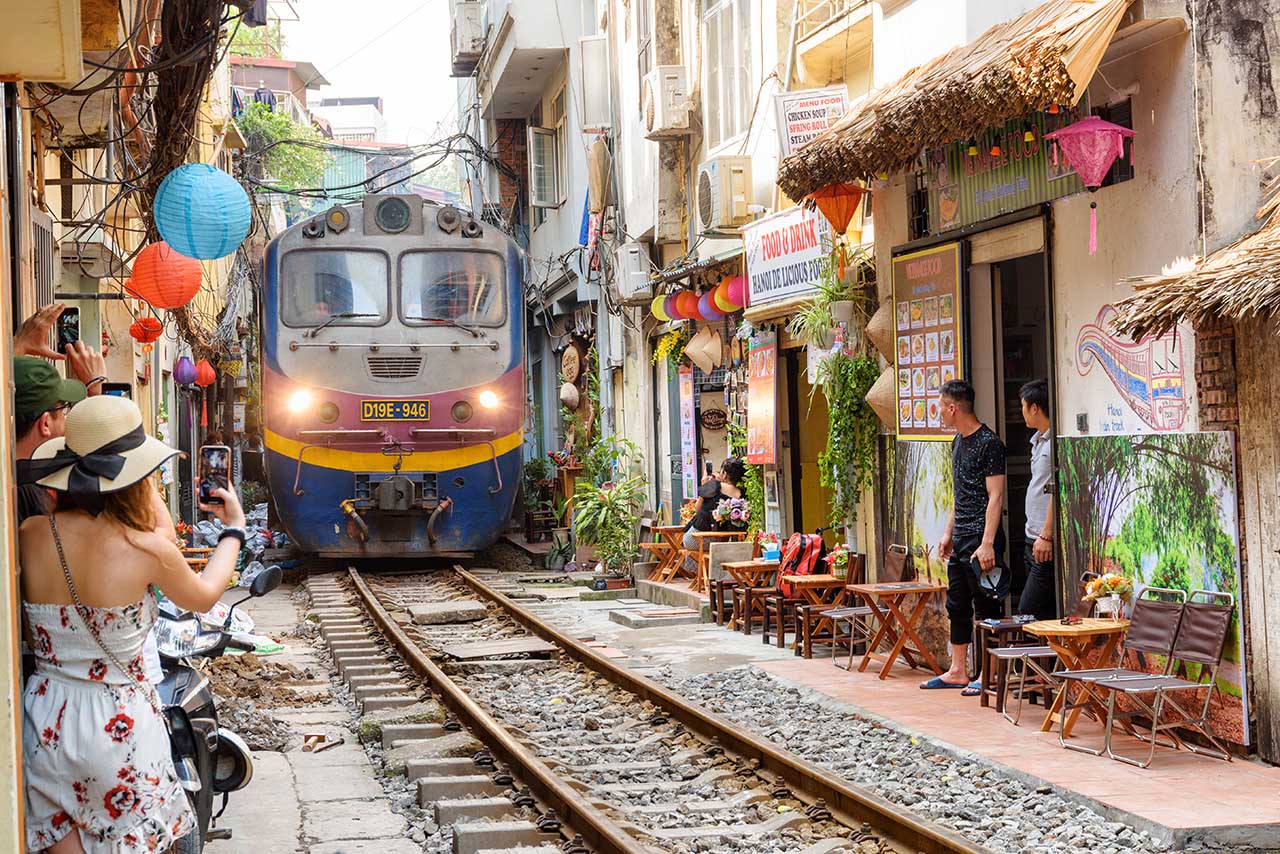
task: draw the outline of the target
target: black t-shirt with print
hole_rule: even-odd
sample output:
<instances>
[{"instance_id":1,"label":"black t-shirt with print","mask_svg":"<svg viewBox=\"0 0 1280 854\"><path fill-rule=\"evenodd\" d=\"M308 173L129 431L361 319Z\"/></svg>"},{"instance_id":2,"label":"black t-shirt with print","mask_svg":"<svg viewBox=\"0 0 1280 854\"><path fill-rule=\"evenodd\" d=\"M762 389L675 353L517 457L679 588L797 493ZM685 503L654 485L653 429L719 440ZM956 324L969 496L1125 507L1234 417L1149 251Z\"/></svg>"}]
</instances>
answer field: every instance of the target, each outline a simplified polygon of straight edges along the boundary
<instances>
[{"instance_id":1,"label":"black t-shirt with print","mask_svg":"<svg viewBox=\"0 0 1280 854\"><path fill-rule=\"evenodd\" d=\"M984 533L986 509L988 501L986 477L1004 475L1006 471L1006 450L998 435L983 423L976 431L968 436L956 436L952 443L955 518L953 532L956 538L964 536L980 536Z\"/></svg>"}]
</instances>

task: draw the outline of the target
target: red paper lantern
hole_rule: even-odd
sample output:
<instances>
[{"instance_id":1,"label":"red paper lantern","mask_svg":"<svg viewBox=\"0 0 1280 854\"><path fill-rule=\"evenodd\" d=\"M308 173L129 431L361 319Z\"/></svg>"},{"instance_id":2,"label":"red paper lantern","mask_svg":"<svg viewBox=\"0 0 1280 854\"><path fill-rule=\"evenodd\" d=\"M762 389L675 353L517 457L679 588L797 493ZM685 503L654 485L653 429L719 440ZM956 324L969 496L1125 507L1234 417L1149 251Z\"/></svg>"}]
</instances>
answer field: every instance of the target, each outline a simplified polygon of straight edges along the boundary
<instances>
[{"instance_id":1,"label":"red paper lantern","mask_svg":"<svg viewBox=\"0 0 1280 854\"><path fill-rule=\"evenodd\" d=\"M202 359L196 366L196 376L195 383L202 387L206 387L216 382L217 377L215 369L207 359Z\"/></svg>"},{"instance_id":2,"label":"red paper lantern","mask_svg":"<svg viewBox=\"0 0 1280 854\"><path fill-rule=\"evenodd\" d=\"M203 271L200 261L182 256L162 241L146 246L134 260L131 279L126 283L126 290L132 295L143 300L158 309L175 309L186 306L200 289Z\"/></svg>"},{"instance_id":3,"label":"red paper lantern","mask_svg":"<svg viewBox=\"0 0 1280 854\"><path fill-rule=\"evenodd\" d=\"M130 336L135 340L143 344L149 344L157 340L163 334L163 325L157 318L150 316L145 316L134 322L129 329Z\"/></svg>"},{"instance_id":4,"label":"red paper lantern","mask_svg":"<svg viewBox=\"0 0 1280 854\"><path fill-rule=\"evenodd\" d=\"M691 291L683 291L676 296L676 306L681 316L686 319L699 319L698 306L698 297Z\"/></svg>"},{"instance_id":5,"label":"red paper lantern","mask_svg":"<svg viewBox=\"0 0 1280 854\"><path fill-rule=\"evenodd\" d=\"M835 230L837 240L840 244L839 276L843 279L846 262L845 248L841 240L867 191L855 184L845 182L832 184L815 191L811 196L819 209ZM993 156L999 156L998 146L991 151Z\"/></svg>"}]
</instances>

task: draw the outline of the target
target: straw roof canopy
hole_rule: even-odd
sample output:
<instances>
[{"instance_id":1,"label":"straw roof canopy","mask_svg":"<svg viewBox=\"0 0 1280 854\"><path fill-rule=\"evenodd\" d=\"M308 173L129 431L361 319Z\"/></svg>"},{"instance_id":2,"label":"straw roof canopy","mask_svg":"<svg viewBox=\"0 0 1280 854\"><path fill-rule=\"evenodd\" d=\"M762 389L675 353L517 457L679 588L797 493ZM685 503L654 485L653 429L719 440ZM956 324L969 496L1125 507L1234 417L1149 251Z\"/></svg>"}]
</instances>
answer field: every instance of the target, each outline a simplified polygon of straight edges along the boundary
<instances>
[{"instance_id":1,"label":"straw roof canopy","mask_svg":"<svg viewBox=\"0 0 1280 854\"><path fill-rule=\"evenodd\" d=\"M1161 274L1126 278L1121 282L1133 286L1134 294L1115 303L1118 314L1113 323L1114 328L1136 340L1148 334L1161 334L1183 320L1202 323L1223 319L1238 321L1253 317L1270 317L1280 315L1280 177L1268 186L1268 199L1256 214L1266 221L1256 232L1205 257L1196 259ZM1265 164L1276 164L1280 158L1272 158Z\"/></svg>"},{"instance_id":2,"label":"straw roof canopy","mask_svg":"<svg viewBox=\"0 0 1280 854\"><path fill-rule=\"evenodd\" d=\"M778 184L789 197L797 199L832 183L860 179L896 169L924 149L983 134L986 129L1053 104L1074 104L1082 95L1131 0L1052 0L1018 18L992 27L979 38L915 68L894 83L878 90L843 116L836 124L780 164Z\"/></svg>"}]
</instances>

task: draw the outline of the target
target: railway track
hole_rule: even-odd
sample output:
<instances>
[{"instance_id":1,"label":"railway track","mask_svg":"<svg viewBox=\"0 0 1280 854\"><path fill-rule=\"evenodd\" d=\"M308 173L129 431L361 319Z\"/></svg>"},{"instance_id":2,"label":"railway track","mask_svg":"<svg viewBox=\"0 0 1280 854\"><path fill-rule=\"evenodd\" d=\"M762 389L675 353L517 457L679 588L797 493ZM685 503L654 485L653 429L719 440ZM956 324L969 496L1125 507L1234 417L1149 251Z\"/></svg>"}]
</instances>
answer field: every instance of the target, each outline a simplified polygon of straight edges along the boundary
<instances>
[{"instance_id":1,"label":"railway track","mask_svg":"<svg viewBox=\"0 0 1280 854\"><path fill-rule=\"evenodd\" d=\"M528 791L543 812L553 809L568 851L587 849L604 854L639 854L656 851L779 852L880 854L884 852L983 852L987 849L831 774L733 723L616 664L580 640L564 634L478 575L458 567L434 574L364 576L354 569L348 571L351 599L412 672L424 681L440 701ZM468 612L466 621L418 622L413 616L457 606ZM466 667L448 663L469 654L492 663Z\"/></svg>"}]
</instances>

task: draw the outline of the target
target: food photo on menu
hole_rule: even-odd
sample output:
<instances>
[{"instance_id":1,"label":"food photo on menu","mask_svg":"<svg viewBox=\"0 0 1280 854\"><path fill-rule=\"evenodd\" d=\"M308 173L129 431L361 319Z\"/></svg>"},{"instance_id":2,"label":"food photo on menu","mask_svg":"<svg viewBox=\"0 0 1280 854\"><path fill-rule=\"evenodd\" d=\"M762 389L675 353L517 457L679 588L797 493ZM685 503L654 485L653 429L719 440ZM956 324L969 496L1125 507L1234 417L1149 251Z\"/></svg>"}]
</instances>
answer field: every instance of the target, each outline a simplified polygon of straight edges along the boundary
<instances>
[{"instance_id":1,"label":"food photo on menu","mask_svg":"<svg viewBox=\"0 0 1280 854\"><path fill-rule=\"evenodd\" d=\"M952 321L954 317L953 295L947 294L939 297L939 310L940 322L945 323Z\"/></svg>"},{"instance_id":2,"label":"food photo on menu","mask_svg":"<svg viewBox=\"0 0 1280 854\"><path fill-rule=\"evenodd\" d=\"M918 428L923 428L927 426L926 411L926 401L922 399L917 399L913 401L913 425Z\"/></svg>"},{"instance_id":3,"label":"food photo on menu","mask_svg":"<svg viewBox=\"0 0 1280 854\"><path fill-rule=\"evenodd\" d=\"M941 381L943 385L956 378L956 374L954 365L943 365L941 371Z\"/></svg>"},{"instance_id":4,"label":"food photo on menu","mask_svg":"<svg viewBox=\"0 0 1280 854\"><path fill-rule=\"evenodd\" d=\"M912 424L912 401L909 399L900 400L899 407L899 414L900 426L909 428Z\"/></svg>"},{"instance_id":5,"label":"food photo on menu","mask_svg":"<svg viewBox=\"0 0 1280 854\"><path fill-rule=\"evenodd\" d=\"M898 361L899 365L909 365L911 362L911 345L909 336L903 336L898 338Z\"/></svg>"},{"instance_id":6,"label":"food photo on menu","mask_svg":"<svg viewBox=\"0 0 1280 854\"><path fill-rule=\"evenodd\" d=\"M955 334L953 330L945 330L939 333L940 353L942 360L954 359L955 354Z\"/></svg>"},{"instance_id":7,"label":"food photo on menu","mask_svg":"<svg viewBox=\"0 0 1280 854\"><path fill-rule=\"evenodd\" d=\"M925 336L922 334L916 334L911 336L911 360L913 364L922 364L926 361L925 352Z\"/></svg>"},{"instance_id":8,"label":"food photo on menu","mask_svg":"<svg viewBox=\"0 0 1280 854\"><path fill-rule=\"evenodd\" d=\"M912 371L912 394L919 396L925 394L926 390L925 368L914 368Z\"/></svg>"},{"instance_id":9,"label":"food photo on menu","mask_svg":"<svg viewBox=\"0 0 1280 854\"><path fill-rule=\"evenodd\" d=\"M938 362L939 340L937 332L931 332L925 334L926 347L925 345L926 355L925 362Z\"/></svg>"},{"instance_id":10,"label":"food photo on menu","mask_svg":"<svg viewBox=\"0 0 1280 854\"><path fill-rule=\"evenodd\" d=\"M900 301L896 303L897 330L906 330L910 328L910 301Z\"/></svg>"},{"instance_id":11,"label":"food photo on menu","mask_svg":"<svg viewBox=\"0 0 1280 854\"><path fill-rule=\"evenodd\" d=\"M924 323L926 327L932 327L938 324L938 297L932 297L924 300Z\"/></svg>"},{"instance_id":12,"label":"food photo on menu","mask_svg":"<svg viewBox=\"0 0 1280 854\"><path fill-rule=\"evenodd\" d=\"M924 324L924 313L923 300L913 300L910 304L911 329L923 328Z\"/></svg>"},{"instance_id":13,"label":"food photo on menu","mask_svg":"<svg viewBox=\"0 0 1280 854\"><path fill-rule=\"evenodd\" d=\"M936 366L926 368L926 388L928 392L938 392L941 387L941 372L940 368Z\"/></svg>"},{"instance_id":14,"label":"food photo on menu","mask_svg":"<svg viewBox=\"0 0 1280 854\"><path fill-rule=\"evenodd\" d=\"M898 391L900 396L910 396L911 392L911 373L910 369L900 369L898 372Z\"/></svg>"},{"instance_id":15,"label":"food photo on menu","mask_svg":"<svg viewBox=\"0 0 1280 854\"><path fill-rule=\"evenodd\" d=\"M936 428L940 426L940 402L937 398L928 400L927 415L927 426L931 428Z\"/></svg>"}]
</instances>

